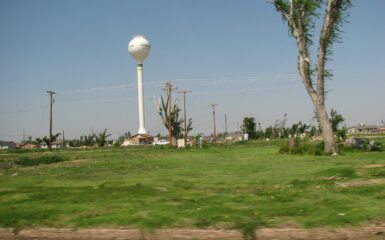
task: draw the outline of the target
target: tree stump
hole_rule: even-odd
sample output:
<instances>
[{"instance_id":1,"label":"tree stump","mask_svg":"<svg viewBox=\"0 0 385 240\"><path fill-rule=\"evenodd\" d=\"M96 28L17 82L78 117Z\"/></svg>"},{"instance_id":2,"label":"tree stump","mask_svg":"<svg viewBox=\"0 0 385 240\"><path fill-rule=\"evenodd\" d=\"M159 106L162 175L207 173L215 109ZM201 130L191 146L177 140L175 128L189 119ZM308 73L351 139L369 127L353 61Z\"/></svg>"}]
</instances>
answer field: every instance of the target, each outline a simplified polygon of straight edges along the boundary
<instances>
[{"instance_id":1,"label":"tree stump","mask_svg":"<svg viewBox=\"0 0 385 240\"><path fill-rule=\"evenodd\" d=\"M289 152L291 153L293 149L297 146L297 142L295 138L290 138L289 141Z\"/></svg>"}]
</instances>

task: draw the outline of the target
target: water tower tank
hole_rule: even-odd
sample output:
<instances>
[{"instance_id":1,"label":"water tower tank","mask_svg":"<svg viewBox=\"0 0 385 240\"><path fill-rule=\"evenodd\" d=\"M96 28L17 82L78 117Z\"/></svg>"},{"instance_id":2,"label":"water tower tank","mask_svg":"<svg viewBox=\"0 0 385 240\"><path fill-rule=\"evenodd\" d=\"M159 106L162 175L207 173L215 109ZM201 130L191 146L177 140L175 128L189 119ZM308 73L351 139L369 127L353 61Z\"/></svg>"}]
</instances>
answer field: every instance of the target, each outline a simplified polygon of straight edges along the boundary
<instances>
[{"instance_id":1,"label":"water tower tank","mask_svg":"<svg viewBox=\"0 0 385 240\"><path fill-rule=\"evenodd\" d=\"M128 46L128 50L130 54L138 63L138 64L142 64L143 62L147 57L150 53L151 49L151 47L148 40L143 36L141 35L137 35L139 36L136 36L130 41Z\"/></svg>"}]
</instances>

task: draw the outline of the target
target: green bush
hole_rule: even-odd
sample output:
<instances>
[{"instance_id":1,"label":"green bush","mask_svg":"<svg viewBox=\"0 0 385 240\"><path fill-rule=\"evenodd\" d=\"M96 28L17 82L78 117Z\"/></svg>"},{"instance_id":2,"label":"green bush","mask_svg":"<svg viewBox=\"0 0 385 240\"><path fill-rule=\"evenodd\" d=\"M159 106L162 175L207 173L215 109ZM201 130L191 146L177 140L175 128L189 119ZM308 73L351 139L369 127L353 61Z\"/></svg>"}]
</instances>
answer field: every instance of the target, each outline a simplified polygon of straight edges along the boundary
<instances>
[{"instance_id":1,"label":"green bush","mask_svg":"<svg viewBox=\"0 0 385 240\"><path fill-rule=\"evenodd\" d=\"M290 150L289 143L283 144L279 150L279 153L284 154L284 153L291 154L297 154L320 155L330 154L328 153L324 153L324 142L318 143L305 142L297 140L297 146ZM354 145L340 144L338 146L338 153L341 154L348 152L352 153L355 152L361 152L376 151L381 152L385 150L384 146L381 142L376 142L372 145L369 144L369 141L367 141L362 144L358 145Z\"/></svg>"},{"instance_id":2,"label":"green bush","mask_svg":"<svg viewBox=\"0 0 385 240\"><path fill-rule=\"evenodd\" d=\"M340 144L339 145L338 149L339 153L350 152L361 152L374 151L381 152L385 150L384 145L380 142L376 142L372 145L369 144L369 141L367 141L362 144L358 145L354 145Z\"/></svg>"},{"instance_id":3,"label":"green bush","mask_svg":"<svg viewBox=\"0 0 385 240\"><path fill-rule=\"evenodd\" d=\"M52 155L54 156L44 156L37 158L23 157L19 159L14 161L14 162L16 165L27 166L35 166L41 164L48 164L60 162L65 160L64 158L56 155Z\"/></svg>"},{"instance_id":4,"label":"green bush","mask_svg":"<svg viewBox=\"0 0 385 240\"><path fill-rule=\"evenodd\" d=\"M380 152L384 151L384 146L383 144L379 142L375 142L374 145L371 146L370 151L376 151Z\"/></svg>"},{"instance_id":5,"label":"green bush","mask_svg":"<svg viewBox=\"0 0 385 240\"><path fill-rule=\"evenodd\" d=\"M324 144L323 142L319 143L308 143L297 140L297 146L290 150L289 145L289 143L288 143L284 145L279 149L279 153L284 154L284 153L297 154L319 155L323 155L325 154L323 150L324 150Z\"/></svg>"},{"instance_id":6,"label":"green bush","mask_svg":"<svg viewBox=\"0 0 385 240\"><path fill-rule=\"evenodd\" d=\"M14 163L11 161L0 161L0 169L8 169L12 168Z\"/></svg>"}]
</instances>

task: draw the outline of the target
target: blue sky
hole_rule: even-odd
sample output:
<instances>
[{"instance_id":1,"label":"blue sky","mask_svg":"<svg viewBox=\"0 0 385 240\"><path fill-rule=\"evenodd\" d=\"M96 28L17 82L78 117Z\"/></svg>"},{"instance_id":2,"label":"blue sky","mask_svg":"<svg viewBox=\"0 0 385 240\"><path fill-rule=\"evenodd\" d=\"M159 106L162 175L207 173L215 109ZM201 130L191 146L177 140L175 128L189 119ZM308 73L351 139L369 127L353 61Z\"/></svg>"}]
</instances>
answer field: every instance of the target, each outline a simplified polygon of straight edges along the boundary
<instances>
[{"instance_id":1,"label":"blue sky","mask_svg":"<svg viewBox=\"0 0 385 240\"><path fill-rule=\"evenodd\" d=\"M297 68L297 48L294 40L288 36L287 27L273 7L264 0L242 1L213 0L209 1L198 0L135 1L54 1L0 0L0 140L22 140L23 129L34 138L48 135L49 117L49 97L46 90L57 91L54 107L54 132L61 132L64 128L68 139L107 128L114 138L126 131L137 133L138 125L136 63L128 54L127 45L134 35L142 34L151 42L152 52L144 64L145 123L150 134L166 134L151 98L161 95L164 82L171 80L179 89L191 89L192 93L187 96L187 115L193 118L193 133L212 133L212 113L209 104L216 102L217 132L224 131L224 115L227 114L229 131L236 131L244 116L254 116L264 128L288 113L289 124L300 121L310 122L313 115L313 106L299 78ZM358 0L350 12L350 24L344 25L343 43L335 45L333 60L327 64L334 74L334 79L328 83L327 108L334 108L346 118L347 125L354 125L361 122L368 124L378 124L385 119L385 55L384 0Z\"/></svg>"}]
</instances>

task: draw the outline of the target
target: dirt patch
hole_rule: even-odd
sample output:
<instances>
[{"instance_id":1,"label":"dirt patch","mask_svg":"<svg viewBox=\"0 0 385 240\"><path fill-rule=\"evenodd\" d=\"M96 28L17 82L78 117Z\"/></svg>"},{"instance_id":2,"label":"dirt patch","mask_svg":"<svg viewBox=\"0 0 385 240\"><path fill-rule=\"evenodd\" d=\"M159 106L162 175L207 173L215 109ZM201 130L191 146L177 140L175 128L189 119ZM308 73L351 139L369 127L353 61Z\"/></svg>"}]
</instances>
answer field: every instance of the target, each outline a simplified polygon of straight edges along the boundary
<instances>
[{"instance_id":1,"label":"dirt patch","mask_svg":"<svg viewBox=\"0 0 385 240\"><path fill-rule=\"evenodd\" d=\"M317 179L320 180L327 181L330 180L340 180L345 178L342 177L332 176L330 177L322 177Z\"/></svg>"},{"instance_id":2,"label":"dirt patch","mask_svg":"<svg viewBox=\"0 0 385 240\"><path fill-rule=\"evenodd\" d=\"M366 169L369 168L378 168L385 167L385 164L376 164L372 165L368 165L361 167Z\"/></svg>"},{"instance_id":3,"label":"dirt patch","mask_svg":"<svg viewBox=\"0 0 385 240\"><path fill-rule=\"evenodd\" d=\"M48 228L39 228L16 231L13 229L10 228L6 229L0 229L0 239L9 239L30 240L34 239L45 240L71 239L76 240L101 240L108 239L131 240L140 240L147 239L156 240L179 239L183 240L192 239L207 240L212 239L235 240L245 239L242 235L240 231L235 230L211 229L163 229L151 231L143 231L136 229L128 229L124 228L114 229L96 229ZM353 240L370 239L385 239L385 224L380 223L359 227L333 228L302 229L298 228L280 228L276 229L268 228L259 229L256 233L257 239L275 239L279 240L298 239L326 239L331 240L336 239L349 239Z\"/></svg>"},{"instance_id":4,"label":"dirt patch","mask_svg":"<svg viewBox=\"0 0 385 240\"><path fill-rule=\"evenodd\" d=\"M368 180L358 179L346 182L336 182L337 187L344 187L361 186L366 186L374 184L385 184L385 178L379 178L377 179L372 179Z\"/></svg>"}]
</instances>

